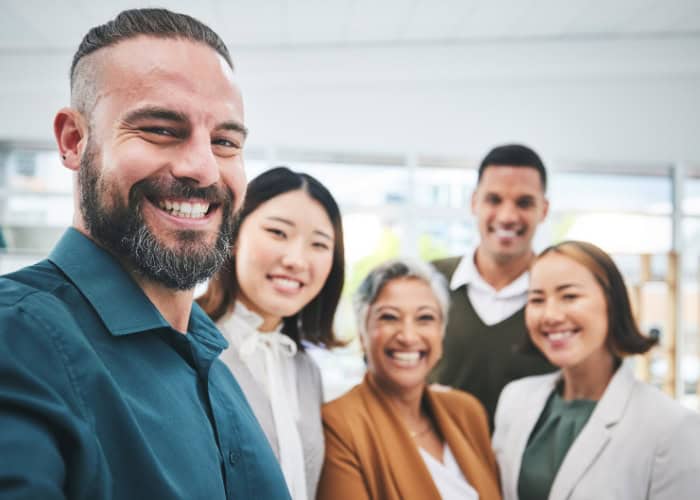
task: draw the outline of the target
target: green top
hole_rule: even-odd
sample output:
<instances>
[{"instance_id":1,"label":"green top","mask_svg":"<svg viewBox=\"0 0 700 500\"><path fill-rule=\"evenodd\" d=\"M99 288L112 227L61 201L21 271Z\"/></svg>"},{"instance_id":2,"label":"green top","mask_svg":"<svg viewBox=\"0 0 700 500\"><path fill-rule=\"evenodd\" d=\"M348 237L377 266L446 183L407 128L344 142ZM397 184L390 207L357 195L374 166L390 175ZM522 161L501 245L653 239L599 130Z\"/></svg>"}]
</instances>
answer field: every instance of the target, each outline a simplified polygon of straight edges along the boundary
<instances>
[{"instance_id":1,"label":"green top","mask_svg":"<svg viewBox=\"0 0 700 500\"><path fill-rule=\"evenodd\" d=\"M201 308L193 304L186 336L173 329L113 256L74 229L69 229L47 260L0 278L0 498L7 500L34 498L45 500L132 499L289 499L284 479L274 455L238 384L218 356L228 344Z\"/></svg>"},{"instance_id":2,"label":"green top","mask_svg":"<svg viewBox=\"0 0 700 500\"><path fill-rule=\"evenodd\" d=\"M550 490L559 469L570 447L588 420L598 401L586 400L564 401L555 389L550 396L529 438L527 446L523 455L518 484L518 495L520 500L540 500L548 498Z\"/></svg>"}]
</instances>

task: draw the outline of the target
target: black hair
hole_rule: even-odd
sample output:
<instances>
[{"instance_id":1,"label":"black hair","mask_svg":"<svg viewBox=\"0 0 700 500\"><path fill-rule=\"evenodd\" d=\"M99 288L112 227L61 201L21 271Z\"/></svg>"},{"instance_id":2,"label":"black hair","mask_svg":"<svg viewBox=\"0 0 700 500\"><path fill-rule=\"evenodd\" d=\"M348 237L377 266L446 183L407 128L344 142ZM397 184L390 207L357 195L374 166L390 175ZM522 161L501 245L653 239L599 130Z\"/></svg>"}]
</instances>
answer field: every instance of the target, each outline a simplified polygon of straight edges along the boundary
<instances>
[{"instance_id":1,"label":"black hair","mask_svg":"<svg viewBox=\"0 0 700 500\"><path fill-rule=\"evenodd\" d=\"M334 231L334 240L333 263L325 283L318 295L295 315L283 318L282 332L290 337L302 348L301 339L316 344L321 343L329 347L340 344L335 338L333 330L333 318L339 302L344 282L344 270L345 266L342 222L339 208L331 194L318 180L308 174L295 172L286 167L276 167L261 174L250 182L241 208L235 218L233 233L234 247L243 221L262 204L271 199L291 191L302 190L322 205L330 220ZM230 260L210 281L206 293L196 300L212 319L216 321L231 311L239 291L239 284L236 277L235 266L235 255Z\"/></svg>"}]
</instances>

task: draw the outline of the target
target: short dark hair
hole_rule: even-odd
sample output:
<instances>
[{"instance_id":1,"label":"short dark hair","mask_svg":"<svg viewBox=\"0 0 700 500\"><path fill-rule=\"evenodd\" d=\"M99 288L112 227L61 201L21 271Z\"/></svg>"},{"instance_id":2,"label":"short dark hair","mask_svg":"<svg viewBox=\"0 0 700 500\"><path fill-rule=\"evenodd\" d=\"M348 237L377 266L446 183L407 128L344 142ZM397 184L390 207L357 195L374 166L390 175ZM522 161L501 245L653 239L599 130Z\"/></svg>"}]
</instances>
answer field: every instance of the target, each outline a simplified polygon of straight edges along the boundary
<instances>
[{"instance_id":1,"label":"short dark hair","mask_svg":"<svg viewBox=\"0 0 700 500\"><path fill-rule=\"evenodd\" d=\"M243 221L262 204L271 199L288 192L302 190L322 205L332 224L335 238L332 266L325 283L318 295L295 315L283 318L282 332L294 340L301 349L301 340L330 347L341 344L335 338L333 330L333 321L344 283L345 262L342 223L340 211L330 192L316 179L308 174L295 172L286 167L276 167L261 174L250 182L241 208L235 218L232 238L234 247ZM215 322L232 310L239 291L239 284L236 277L236 256L232 255L230 260L211 278L207 291L196 301Z\"/></svg>"},{"instance_id":2,"label":"short dark hair","mask_svg":"<svg viewBox=\"0 0 700 500\"><path fill-rule=\"evenodd\" d=\"M479 167L477 185L481 180L484 172L488 167L495 166L503 166L526 167L535 169L539 174L541 179L543 190L546 191L547 183L547 174L544 164L538 154L533 150L525 145L517 144L508 144L494 147L483 159Z\"/></svg>"},{"instance_id":3,"label":"short dark hair","mask_svg":"<svg viewBox=\"0 0 700 500\"><path fill-rule=\"evenodd\" d=\"M606 343L613 354L618 359L628 355L645 353L657 343L658 339L644 336L639 329L633 315L628 293L621 273L610 256L598 247L588 242L568 240L549 247L542 251L533 261L533 265L548 254L555 253L570 258L590 271L601 288L606 299L608 334Z\"/></svg>"},{"instance_id":4,"label":"short dark hair","mask_svg":"<svg viewBox=\"0 0 700 500\"><path fill-rule=\"evenodd\" d=\"M151 8L124 10L113 19L104 24L91 28L83 38L73 58L70 70L70 84L72 93L76 91L77 69L78 65L84 57L98 50L141 35L146 35L159 38L183 39L206 44L220 54L233 70L233 64L230 54L223 40L208 26L188 15L173 12L165 9ZM79 97L78 101L82 103L84 98Z\"/></svg>"}]
</instances>

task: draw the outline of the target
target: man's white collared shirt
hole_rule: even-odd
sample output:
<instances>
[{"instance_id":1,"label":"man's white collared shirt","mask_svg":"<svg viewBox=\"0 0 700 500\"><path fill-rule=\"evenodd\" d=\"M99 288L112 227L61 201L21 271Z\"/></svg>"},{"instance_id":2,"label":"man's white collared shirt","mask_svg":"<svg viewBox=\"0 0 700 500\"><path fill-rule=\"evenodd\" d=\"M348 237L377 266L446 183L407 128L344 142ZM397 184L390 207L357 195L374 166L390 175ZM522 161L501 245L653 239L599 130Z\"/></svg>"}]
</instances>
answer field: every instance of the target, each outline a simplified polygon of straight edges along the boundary
<instances>
[{"instance_id":1,"label":"man's white collared shirt","mask_svg":"<svg viewBox=\"0 0 700 500\"><path fill-rule=\"evenodd\" d=\"M476 313L486 325L494 325L510 317L525 305L527 301L527 293L529 281L529 273L525 272L505 287L498 291L485 281L478 271L475 264L475 250L466 254L460 261L452 276L450 283L450 289L455 290L461 286L466 284L466 293Z\"/></svg>"}]
</instances>

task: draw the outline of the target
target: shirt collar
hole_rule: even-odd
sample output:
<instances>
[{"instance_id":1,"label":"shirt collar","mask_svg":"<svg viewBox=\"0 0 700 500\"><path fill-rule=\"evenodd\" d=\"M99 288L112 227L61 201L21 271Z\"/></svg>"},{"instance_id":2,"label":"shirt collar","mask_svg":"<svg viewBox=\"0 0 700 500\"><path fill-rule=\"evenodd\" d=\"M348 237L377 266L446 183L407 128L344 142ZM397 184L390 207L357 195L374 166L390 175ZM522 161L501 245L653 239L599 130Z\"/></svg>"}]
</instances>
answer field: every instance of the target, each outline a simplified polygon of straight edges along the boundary
<instances>
[{"instance_id":1,"label":"shirt collar","mask_svg":"<svg viewBox=\"0 0 700 500\"><path fill-rule=\"evenodd\" d=\"M218 356L220 352L228 347L228 342L208 315L204 312L198 304L194 301L191 311L188 327L188 333L195 337L203 344Z\"/></svg>"},{"instance_id":2,"label":"shirt collar","mask_svg":"<svg viewBox=\"0 0 700 500\"><path fill-rule=\"evenodd\" d=\"M233 313L219 321L219 325L224 332L228 340L238 346L252 336L263 335L268 335L259 332L259 327L263 324L264 320L260 315L247 308L241 301L237 300L234 304ZM278 333L283 329L283 321L278 326L274 331Z\"/></svg>"},{"instance_id":3,"label":"shirt collar","mask_svg":"<svg viewBox=\"0 0 700 500\"><path fill-rule=\"evenodd\" d=\"M463 286L471 286L490 293L501 298L508 298L526 294L529 286L529 272L524 272L512 282L502 289L497 291L488 283L483 278L480 274L475 264L475 256L476 248L464 255L458 264L450 280L450 289L455 290Z\"/></svg>"},{"instance_id":4,"label":"shirt collar","mask_svg":"<svg viewBox=\"0 0 700 500\"><path fill-rule=\"evenodd\" d=\"M64 234L49 256L49 260L56 265L77 288L90 303L112 335L118 336L170 326L143 292L113 256L75 228L69 228Z\"/></svg>"}]
</instances>

